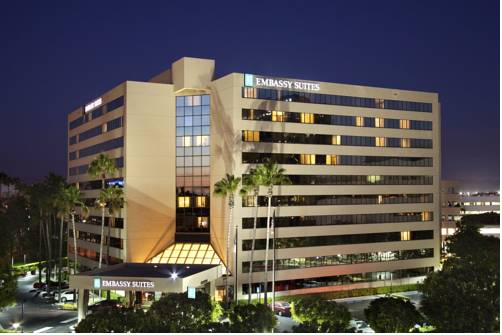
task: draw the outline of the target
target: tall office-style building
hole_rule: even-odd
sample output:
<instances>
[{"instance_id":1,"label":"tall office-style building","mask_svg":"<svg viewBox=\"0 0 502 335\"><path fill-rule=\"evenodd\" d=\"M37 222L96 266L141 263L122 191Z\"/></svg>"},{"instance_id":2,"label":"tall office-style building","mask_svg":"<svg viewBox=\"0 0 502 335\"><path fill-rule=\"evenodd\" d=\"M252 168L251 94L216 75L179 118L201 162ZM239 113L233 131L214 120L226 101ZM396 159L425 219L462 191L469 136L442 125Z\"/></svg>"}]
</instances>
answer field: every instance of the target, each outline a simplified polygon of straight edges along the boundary
<instances>
[{"instance_id":1,"label":"tall office-style building","mask_svg":"<svg viewBox=\"0 0 502 335\"><path fill-rule=\"evenodd\" d=\"M97 154L105 152L116 161L120 172L106 180L107 184L124 187L126 203L105 242L110 244L109 264L122 262L184 264L227 264L233 280L237 274L239 297L249 293L248 279L253 222L253 197L236 197L230 244L237 237L237 261L226 258L228 208L225 199L214 196L214 184L228 173L241 177L260 164L272 159L283 168L293 184L275 187L272 202L275 212L275 289L278 294L291 294L384 285L390 280L400 283L415 282L439 265L440 229L440 108L437 94L236 73L214 78L214 60L183 58L172 64L171 68L145 82L126 81L71 113L68 118L68 182L78 184L91 205L99 192L100 182L87 176L87 167ZM79 260L89 268L95 267L99 256L100 212L94 209L89 218L77 224ZM252 293L263 292L267 206L266 194L262 188L258 201L258 226L252 277Z\"/></svg>"}]
</instances>

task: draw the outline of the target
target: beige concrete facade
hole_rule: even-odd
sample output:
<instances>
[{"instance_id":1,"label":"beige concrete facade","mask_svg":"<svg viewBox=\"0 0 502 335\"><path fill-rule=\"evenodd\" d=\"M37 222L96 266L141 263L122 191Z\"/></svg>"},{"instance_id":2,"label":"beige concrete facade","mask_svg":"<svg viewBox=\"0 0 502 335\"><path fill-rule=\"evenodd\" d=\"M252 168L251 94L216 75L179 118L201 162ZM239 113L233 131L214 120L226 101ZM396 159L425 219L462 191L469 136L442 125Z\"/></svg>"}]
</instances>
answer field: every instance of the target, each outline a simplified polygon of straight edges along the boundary
<instances>
[{"instance_id":1,"label":"beige concrete facade","mask_svg":"<svg viewBox=\"0 0 502 335\"><path fill-rule=\"evenodd\" d=\"M243 240L251 239L253 229L243 229L242 218L253 218L253 207L243 207L242 199L237 195L232 226L238 228L238 270L234 270L234 259L225 260L228 212L225 199L213 196L213 185L227 173L240 177L256 165L242 162L242 152L332 155L415 157L432 158L432 167L281 164L289 175L431 176L433 184L415 185L293 185L274 187L274 195L351 195L432 194L433 201L429 203L378 204L368 205L323 205L276 207L276 217L282 217L417 212L431 212L434 220L414 222L301 226L276 228L276 238L417 231L433 230L433 238L420 240L301 247L277 249L276 259L287 259L429 248L434 250L432 257L381 262L320 266L276 271L276 282L366 273L381 273L416 268L437 267L439 263L440 229L440 202L439 189L441 161L440 124L440 108L438 94L352 85L307 81L320 85L313 93L387 100L397 100L432 104L432 112L425 112L286 101L276 101L243 97L244 74L234 73L214 79L215 64L213 60L183 58L173 64L172 68L154 77L148 82L126 82L100 96L105 104L120 96L124 95L124 105L114 110L69 131L69 137L119 116L123 116L123 126L69 147L70 152L117 137L124 136L124 147L105 152L112 158L123 157L124 166L116 176L124 179L126 204L120 216L124 219L123 228L112 228L112 236L123 239L122 249L111 248L111 255L127 262L145 262L175 242L176 220L176 103L175 96L211 94L210 131L210 243L225 263L230 265L231 273L238 274L238 294L243 298L242 285L247 284L247 275L242 270L242 263L250 260L250 252L242 249ZM243 109L349 116L389 119L431 121L433 130L421 130L244 120L242 116ZM242 134L244 130L286 133L423 139L432 140L432 148L387 147L285 143L244 142ZM300 291L333 290L375 285L383 281L369 282L296 289ZM69 161L69 168L87 164L98 154ZM77 229L96 234L100 233L100 226L80 223ZM68 175L68 181L82 183L90 180L87 174ZM78 240L78 246L99 252L99 244ZM82 107L69 114L68 121L73 121L84 113ZM264 272L254 272L253 283L264 281ZM255 261L264 260L264 250L255 250ZM81 256L81 262L92 268L97 264L93 261ZM257 239L265 239L265 228L258 228ZM84 191L87 197L96 197L100 190ZM258 216L267 217L267 208L260 206ZM396 281L412 281L416 279L403 278ZM265 195L265 190L261 189L260 195Z\"/></svg>"}]
</instances>

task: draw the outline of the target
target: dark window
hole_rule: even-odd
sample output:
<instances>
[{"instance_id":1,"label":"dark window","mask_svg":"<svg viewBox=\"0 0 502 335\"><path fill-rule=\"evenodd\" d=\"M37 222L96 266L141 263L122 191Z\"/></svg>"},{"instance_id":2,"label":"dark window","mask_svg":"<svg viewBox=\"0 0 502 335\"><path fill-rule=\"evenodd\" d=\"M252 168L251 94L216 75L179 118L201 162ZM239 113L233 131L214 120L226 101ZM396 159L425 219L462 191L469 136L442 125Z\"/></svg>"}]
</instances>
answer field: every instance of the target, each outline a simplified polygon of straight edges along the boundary
<instances>
[{"instance_id":1,"label":"dark window","mask_svg":"<svg viewBox=\"0 0 502 335\"><path fill-rule=\"evenodd\" d=\"M111 140L88 147L83 149L79 150L79 156L80 158L92 155L117 148L123 147L123 137L119 137Z\"/></svg>"},{"instance_id":2,"label":"dark window","mask_svg":"<svg viewBox=\"0 0 502 335\"><path fill-rule=\"evenodd\" d=\"M113 111L113 110L122 106L123 106L124 102L124 97L122 96L118 98L117 98L106 104L106 111L109 112Z\"/></svg>"}]
</instances>

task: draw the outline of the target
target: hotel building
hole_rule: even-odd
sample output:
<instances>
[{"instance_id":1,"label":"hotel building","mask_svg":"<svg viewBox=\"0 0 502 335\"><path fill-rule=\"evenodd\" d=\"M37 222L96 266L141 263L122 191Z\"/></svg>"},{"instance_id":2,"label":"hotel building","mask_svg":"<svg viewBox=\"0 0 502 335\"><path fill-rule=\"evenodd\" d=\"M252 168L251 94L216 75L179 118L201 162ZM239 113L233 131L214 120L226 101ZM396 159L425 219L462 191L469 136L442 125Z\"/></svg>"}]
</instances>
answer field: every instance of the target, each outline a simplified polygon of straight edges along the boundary
<instances>
[{"instance_id":1,"label":"hotel building","mask_svg":"<svg viewBox=\"0 0 502 335\"><path fill-rule=\"evenodd\" d=\"M68 182L79 186L91 206L98 195L101 184L87 175L88 164L102 151L114 159L119 171L107 179L106 184L124 187L126 205L110 228L110 236L104 240L110 244L110 254L105 264L127 263L229 265L232 285L237 274L239 298L244 298L248 291L248 276L254 212L253 198L236 196L231 235L233 244L237 236L237 261L225 258L228 215L227 200L213 194L214 184L228 173L241 177L260 164L272 159L286 170L292 184L274 187L272 205L275 210L275 277L277 294L294 294L383 285L416 282L439 265L440 247L440 107L437 93L411 91L233 73L218 78L214 77L215 61L206 59L182 58L172 64L171 68L145 82L126 81L68 115ZM78 253L81 264L91 269L98 265L100 234L100 210L93 210L90 217L77 223ZM265 189L261 189L258 201L258 225L252 279L252 293L263 292L267 205ZM222 277L216 280L216 296L221 295ZM69 239L68 252L71 257L73 239Z\"/></svg>"}]
</instances>

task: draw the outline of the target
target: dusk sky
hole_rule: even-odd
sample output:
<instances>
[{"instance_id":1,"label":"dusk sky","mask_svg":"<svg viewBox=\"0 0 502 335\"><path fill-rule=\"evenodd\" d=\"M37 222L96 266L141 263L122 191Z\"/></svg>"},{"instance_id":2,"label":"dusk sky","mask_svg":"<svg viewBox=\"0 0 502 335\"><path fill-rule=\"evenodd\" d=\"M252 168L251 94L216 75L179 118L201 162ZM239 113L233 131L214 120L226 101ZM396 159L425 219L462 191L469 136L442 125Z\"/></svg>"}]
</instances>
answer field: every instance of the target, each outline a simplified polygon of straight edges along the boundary
<instances>
[{"instance_id":1,"label":"dusk sky","mask_svg":"<svg viewBox=\"0 0 502 335\"><path fill-rule=\"evenodd\" d=\"M67 113L87 103L125 80L144 81L169 67L172 62L185 56L215 59L217 76L235 72L241 72L302 79L438 92L442 108L442 178L469 180L498 190L499 171L499 1L258 1L18 1L2 2L0 32L2 44L0 56L1 77L0 98L0 170L29 182L40 179L50 171L66 176Z\"/></svg>"}]
</instances>

